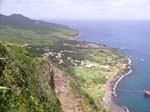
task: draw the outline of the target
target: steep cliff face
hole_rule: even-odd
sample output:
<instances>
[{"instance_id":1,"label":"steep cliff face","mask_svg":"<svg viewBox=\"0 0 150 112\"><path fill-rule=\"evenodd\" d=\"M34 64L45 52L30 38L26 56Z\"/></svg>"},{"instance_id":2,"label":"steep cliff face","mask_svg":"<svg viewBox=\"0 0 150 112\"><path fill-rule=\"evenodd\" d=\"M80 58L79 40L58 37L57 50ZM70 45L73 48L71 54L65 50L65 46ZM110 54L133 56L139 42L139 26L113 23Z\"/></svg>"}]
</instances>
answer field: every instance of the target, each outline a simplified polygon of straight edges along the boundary
<instances>
[{"instance_id":1,"label":"steep cliff face","mask_svg":"<svg viewBox=\"0 0 150 112\"><path fill-rule=\"evenodd\" d=\"M38 57L28 53L25 49L19 46L6 43L0 43L0 111L3 112L61 112L61 108L59 102L55 96L53 91L50 86L49 73L49 69L51 69L51 66L49 61L45 59Z\"/></svg>"}]
</instances>

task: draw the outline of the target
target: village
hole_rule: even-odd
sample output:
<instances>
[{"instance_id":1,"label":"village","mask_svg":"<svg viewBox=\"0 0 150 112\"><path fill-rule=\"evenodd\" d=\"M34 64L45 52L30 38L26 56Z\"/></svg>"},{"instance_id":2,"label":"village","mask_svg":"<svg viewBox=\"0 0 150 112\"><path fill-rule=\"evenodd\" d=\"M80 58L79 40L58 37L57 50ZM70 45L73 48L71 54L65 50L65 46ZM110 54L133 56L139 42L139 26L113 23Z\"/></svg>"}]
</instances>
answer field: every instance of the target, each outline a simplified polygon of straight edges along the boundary
<instances>
[{"instance_id":1,"label":"village","mask_svg":"<svg viewBox=\"0 0 150 112\"><path fill-rule=\"evenodd\" d=\"M67 57L65 60L64 57L66 52L69 53L78 53L74 51L60 50L62 51L56 52L52 52L50 51L42 54L43 57L51 58L60 65L65 63L65 62L67 59L70 63L71 64L74 66L79 66L79 65L83 66L87 68L91 68L102 69L100 68L105 69L109 69L109 65L100 65L96 63L92 62L88 60L80 60L74 59L71 57ZM48 50L46 49L45 49L46 51Z\"/></svg>"}]
</instances>

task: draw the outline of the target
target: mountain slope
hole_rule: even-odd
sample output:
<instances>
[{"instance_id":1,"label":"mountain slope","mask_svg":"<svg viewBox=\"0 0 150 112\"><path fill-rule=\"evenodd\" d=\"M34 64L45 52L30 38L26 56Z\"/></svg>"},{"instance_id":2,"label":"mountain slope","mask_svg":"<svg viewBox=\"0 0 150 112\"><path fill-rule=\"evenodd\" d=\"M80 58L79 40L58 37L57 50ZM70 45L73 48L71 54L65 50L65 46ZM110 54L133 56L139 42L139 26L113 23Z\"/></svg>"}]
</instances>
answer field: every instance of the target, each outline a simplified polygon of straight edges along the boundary
<instances>
[{"instance_id":1,"label":"mountain slope","mask_svg":"<svg viewBox=\"0 0 150 112\"><path fill-rule=\"evenodd\" d=\"M18 14L13 14L15 15L8 16L0 15L0 36L1 34L0 40L3 41L7 41L20 44L20 43L23 44L27 43L30 44L46 44L48 45L53 43L54 42L58 42L56 41L60 38L69 37L77 34L76 33L76 32L69 28L69 27L62 25L51 23L49 23L37 20L32 20L28 18Z\"/></svg>"},{"instance_id":2,"label":"mountain slope","mask_svg":"<svg viewBox=\"0 0 150 112\"><path fill-rule=\"evenodd\" d=\"M69 27L62 25L51 23L49 23L41 21L36 20L32 20L19 14L15 14L8 16L0 15L0 25L6 25L16 28L18 28L30 30L36 31L35 32L40 34L40 33L42 34L52 32L58 31L62 29L71 30Z\"/></svg>"},{"instance_id":3,"label":"mountain slope","mask_svg":"<svg viewBox=\"0 0 150 112\"><path fill-rule=\"evenodd\" d=\"M51 67L50 62L44 59L37 57L36 56L29 53L23 48L19 46L6 43L0 43L0 75L1 73L0 80L0 86L2 87L0 90L0 112L61 112L61 108L59 103L52 90L49 84L50 83L49 76L49 70Z\"/></svg>"}]
</instances>

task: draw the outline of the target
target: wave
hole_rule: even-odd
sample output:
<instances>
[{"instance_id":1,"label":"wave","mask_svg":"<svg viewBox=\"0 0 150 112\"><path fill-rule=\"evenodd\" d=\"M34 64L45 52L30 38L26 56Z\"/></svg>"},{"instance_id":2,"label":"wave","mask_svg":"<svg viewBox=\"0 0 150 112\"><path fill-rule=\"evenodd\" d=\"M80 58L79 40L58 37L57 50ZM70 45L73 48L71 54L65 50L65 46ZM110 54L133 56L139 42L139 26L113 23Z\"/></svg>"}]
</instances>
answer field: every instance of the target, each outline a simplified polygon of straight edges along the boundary
<instances>
[{"instance_id":1,"label":"wave","mask_svg":"<svg viewBox=\"0 0 150 112\"><path fill-rule=\"evenodd\" d=\"M112 95L115 97L117 97L117 94L116 89L120 81L126 76L132 73L133 70L131 69L126 73L122 75L122 73L119 78L118 77L112 89ZM128 65L132 66L130 65L132 65L132 61L128 56ZM126 110L126 112L129 112L129 109L125 106L120 106Z\"/></svg>"}]
</instances>

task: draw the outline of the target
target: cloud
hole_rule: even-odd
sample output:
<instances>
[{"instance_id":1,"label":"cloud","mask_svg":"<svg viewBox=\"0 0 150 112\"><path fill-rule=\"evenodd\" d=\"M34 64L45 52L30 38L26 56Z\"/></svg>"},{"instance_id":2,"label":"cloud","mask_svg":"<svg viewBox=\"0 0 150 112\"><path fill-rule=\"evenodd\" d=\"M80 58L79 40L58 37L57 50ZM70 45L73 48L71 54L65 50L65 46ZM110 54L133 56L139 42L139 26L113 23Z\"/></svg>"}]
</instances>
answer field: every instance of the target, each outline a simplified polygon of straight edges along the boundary
<instances>
[{"instance_id":1,"label":"cloud","mask_svg":"<svg viewBox=\"0 0 150 112\"><path fill-rule=\"evenodd\" d=\"M49 18L68 19L150 19L150 15L148 14L150 10L150 1L148 0L3 0L2 9L1 7L1 12L5 14L20 13L30 17L37 18Z\"/></svg>"}]
</instances>

